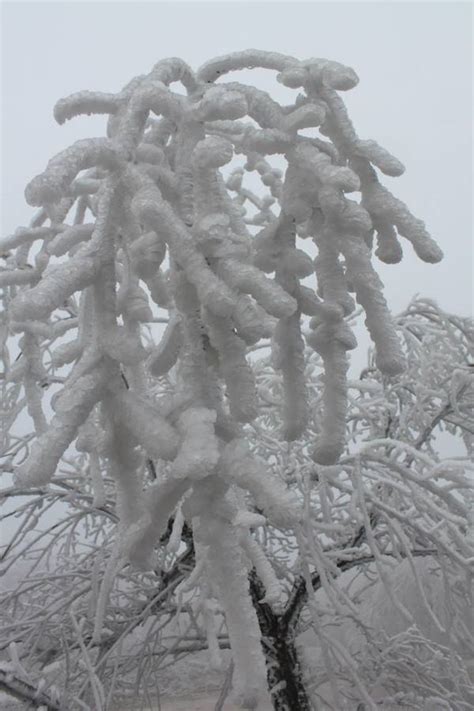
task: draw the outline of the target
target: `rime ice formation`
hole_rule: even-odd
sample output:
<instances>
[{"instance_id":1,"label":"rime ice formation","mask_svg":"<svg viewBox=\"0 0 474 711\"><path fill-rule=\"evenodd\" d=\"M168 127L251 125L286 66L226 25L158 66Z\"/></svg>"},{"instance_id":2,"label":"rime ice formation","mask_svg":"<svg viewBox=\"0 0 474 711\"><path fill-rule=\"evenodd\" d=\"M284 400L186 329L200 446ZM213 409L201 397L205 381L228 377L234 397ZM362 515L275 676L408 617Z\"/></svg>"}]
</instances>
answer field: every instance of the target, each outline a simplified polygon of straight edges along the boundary
<instances>
[{"instance_id":1,"label":"rime ice formation","mask_svg":"<svg viewBox=\"0 0 474 711\"><path fill-rule=\"evenodd\" d=\"M27 460L17 469L17 481L31 486L49 483L66 449L73 444L90 455L96 506L103 500L100 466L115 479L119 495L121 553L143 568L153 564L153 550L177 505L193 528L197 550L196 585L201 578L204 597L216 594L225 611L242 704L255 708L265 669L255 615L248 593L247 570L254 564L265 586L267 602L279 599L278 579L248 530L261 519L247 511L237 490L247 492L272 525L290 527L300 519L300 508L281 482L247 448L243 426L258 414L254 373L247 357L248 347L271 335L274 365L283 374L283 436L289 440L301 437L311 416L306 398L303 317L311 317L306 344L319 353L324 365L323 426L312 456L320 464L334 464L344 448L348 353L357 344L345 320L357 301L363 307L381 371L393 376L403 370L403 355L372 259L373 242L377 258L389 263L402 259L401 237L409 241L420 258L433 263L443 256L421 222L379 182L379 172L398 177L405 168L375 141L359 139L338 93L353 88L359 80L352 69L326 59L299 60L275 53L250 50L216 58L194 72L180 59L160 60L149 74L135 78L117 94L83 91L60 100L53 111L58 124L82 114L108 114L107 137L81 140L55 156L25 190L28 204L41 208L29 226L2 241L1 251L7 255L7 268L0 272L0 285L11 289L11 329L21 335L22 359L15 376L22 381L37 435ZM299 91L293 104L282 106L261 89L224 79L231 71L257 66L276 71L279 83ZM70 365L61 390L52 403L55 415L47 422L40 386L44 378L39 343L50 341L56 367ZM158 308L168 311L168 324L159 343L146 346L141 325L155 320ZM153 381L175 368L174 391L166 400L153 397ZM159 477L143 491L143 461L158 462ZM255 172L266 194L258 197L244 185L245 174ZM314 261L297 246L297 237L314 239L318 253ZM273 155L282 155L288 165L284 175L270 163ZM315 273L318 293L300 281ZM64 308L71 313L63 328L57 312ZM174 93L171 84L181 82L186 93ZM76 337L69 343L60 340L69 329ZM346 196L360 190L360 203ZM313 138L299 131L315 128Z\"/></svg>"}]
</instances>

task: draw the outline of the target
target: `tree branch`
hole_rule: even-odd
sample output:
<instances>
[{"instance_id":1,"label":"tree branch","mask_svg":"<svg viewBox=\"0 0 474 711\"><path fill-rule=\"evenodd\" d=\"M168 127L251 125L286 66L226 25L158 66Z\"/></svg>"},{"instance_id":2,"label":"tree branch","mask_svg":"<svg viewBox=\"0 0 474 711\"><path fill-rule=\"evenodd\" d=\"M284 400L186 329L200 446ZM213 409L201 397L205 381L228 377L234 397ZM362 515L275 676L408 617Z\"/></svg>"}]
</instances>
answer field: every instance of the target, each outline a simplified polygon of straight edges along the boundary
<instances>
[{"instance_id":1,"label":"tree branch","mask_svg":"<svg viewBox=\"0 0 474 711\"><path fill-rule=\"evenodd\" d=\"M48 711L61 711L62 708L60 704L52 700L50 696L37 689L31 684L17 677L10 672L0 669L0 690L21 701L37 707L41 706L46 707Z\"/></svg>"}]
</instances>

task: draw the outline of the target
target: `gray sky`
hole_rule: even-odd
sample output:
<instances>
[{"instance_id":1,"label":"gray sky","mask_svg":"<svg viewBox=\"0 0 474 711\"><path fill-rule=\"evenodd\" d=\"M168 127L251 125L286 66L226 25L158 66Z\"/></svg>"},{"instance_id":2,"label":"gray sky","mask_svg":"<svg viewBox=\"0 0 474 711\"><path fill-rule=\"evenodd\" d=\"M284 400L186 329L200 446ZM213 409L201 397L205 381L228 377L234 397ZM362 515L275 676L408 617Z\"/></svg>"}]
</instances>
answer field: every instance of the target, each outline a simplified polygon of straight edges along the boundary
<instances>
[{"instance_id":1,"label":"gray sky","mask_svg":"<svg viewBox=\"0 0 474 711\"><path fill-rule=\"evenodd\" d=\"M405 258L400 265L386 266L376 260L376 267L386 285L387 298L393 311L401 310L415 292L437 299L445 309L465 314L472 310L472 183L471 160L472 93L471 60L471 7L470 3L276 2L162 3L118 2L16 2L2 3L3 135L2 180L2 235L28 222L33 213L22 198L25 184L44 167L52 155L79 138L104 134L104 118L79 117L61 127L56 125L51 112L57 99L79 89L118 90L134 75L146 73L161 57L180 56L195 68L212 56L247 48L259 48L291 54L299 58L324 57L353 66L360 78L360 85L343 96L360 137L375 139L406 164L406 174L398 179L384 178L384 183L421 218L447 255L440 265L427 265L412 256L411 246L404 242ZM290 92L276 82L274 73L261 71L252 73L258 85L286 103Z\"/></svg>"}]
</instances>

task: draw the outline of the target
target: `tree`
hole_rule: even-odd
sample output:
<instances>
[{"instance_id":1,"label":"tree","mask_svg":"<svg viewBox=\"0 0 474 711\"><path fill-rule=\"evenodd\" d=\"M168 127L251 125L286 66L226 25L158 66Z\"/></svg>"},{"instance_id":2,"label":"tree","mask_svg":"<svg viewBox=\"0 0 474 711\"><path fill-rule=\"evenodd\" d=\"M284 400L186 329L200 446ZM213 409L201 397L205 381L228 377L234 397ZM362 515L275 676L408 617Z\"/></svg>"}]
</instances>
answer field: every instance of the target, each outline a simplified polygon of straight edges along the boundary
<instances>
[{"instance_id":1,"label":"tree","mask_svg":"<svg viewBox=\"0 0 474 711\"><path fill-rule=\"evenodd\" d=\"M356 570L382 582L396 610L410 620L410 614L391 591L386 561L407 560L425 599L415 560L428 554L462 597L468 589L473 544L468 535L468 479L459 460L440 465L430 448L437 425L466 428L467 322L445 317L430 303L403 316L401 341L370 259L375 238L377 258L390 263L401 261L400 234L424 261L437 262L442 254L420 221L379 182L376 169L394 177L404 172L401 163L373 141L359 140L337 91L351 89L359 80L350 68L319 58L303 62L277 54L250 50L211 60L195 73L179 59L164 60L115 95L84 91L58 101L54 112L59 124L83 112L108 114L107 137L80 141L53 158L25 190L27 203L41 208L30 224L2 242L7 265L0 275L8 317L3 338L5 361L5 471L14 470L15 482L3 496L21 497L22 524L4 555L14 563L24 541L35 554L35 566L53 555L56 574L29 574L8 600L24 619L12 625L14 671L3 672L6 687L23 663L15 642L36 668L56 662L66 695L68 708L108 708L119 671L124 688L132 674L136 690L159 659L191 650L204 630L213 663L219 664L219 637L224 631L232 652L235 692L244 708L256 708L266 676L275 708L306 709L318 693L331 708L340 708L345 693L375 709L369 686L382 656L341 582L341 572ZM321 645L324 670L319 681L329 679L332 697L307 685L294 637L302 614L309 611ZM375 346L372 369L357 383L358 398L349 397L347 351L357 346L349 324L354 307L353 292ZM273 69L284 86L303 89L291 106L281 106L265 92L239 82L215 82L229 71L256 66ZM328 609L335 621L347 616L364 631L375 665L361 669L324 627ZM446 402L432 389L445 387L419 349L429 344L433 332L446 352L441 367L457 367L458 376ZM125 655L129 667L120 668L119 646L145 621L148 626L137 655ZM59 504L59 520L33 544L30 536L47 510ZM455 602L449 599L449 640L466 638ZM466 677L455 682L455 703L469 703ZM297 239L312 238L318 250L315 260L297 246ZM434 666L423 689L413 686L420 698L436 690ZM271 337L272 366L254 356ZM424 641L413 632L400 643L413 650ZM170 619L184 616L188 629L171 632ZM21 354L10 365L6 335ZM318 294L300 281L316 272ZM453 665L453 657L427 643L427 649ZM250 172L261 178L257 195L247 183ZM33 426L26 435L20 414L26 410ZM383 668L395 668L401 654L394 652ZM285 175L274 166L275 155L285 158ZM327 598L321 611L315 592L321 588ZM187 94L170 91L173 82L181 82ZM349 200L345 193L360 191L361 202ZM283 463L295 476L282 480ZM199 620L191 601L199 597Z\"/></svg>"}]
</instances>

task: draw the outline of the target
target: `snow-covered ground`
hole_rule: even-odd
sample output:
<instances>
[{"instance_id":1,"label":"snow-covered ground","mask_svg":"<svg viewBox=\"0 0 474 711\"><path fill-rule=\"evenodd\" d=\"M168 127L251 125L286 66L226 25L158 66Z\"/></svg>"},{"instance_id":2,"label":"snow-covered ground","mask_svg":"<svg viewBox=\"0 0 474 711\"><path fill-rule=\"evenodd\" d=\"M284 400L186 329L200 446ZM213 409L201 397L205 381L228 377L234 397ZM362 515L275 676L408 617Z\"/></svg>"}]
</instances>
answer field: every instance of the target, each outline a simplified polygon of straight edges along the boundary
<instances>
[{"instance_id":1,"label":"snow-covered ground","mask_svg":"<svg viewBox=\"0 0 474 711\"><path fill-rule=\"evenodd\" d=\"M149 707L139 706L140 711L214 711L218 697L218 692L216 693L208 693L193 695L189 695L173 698L163 699L160 706L154 705ZM9 697L0 693L0 707L1 711L22 711L25 707L23 704L12 702ZM234 704L230 700L226 700L223 707L223 711L236 711L240 708ZM272 706L268 703L259 707L259 711L271 711ZM137 709L130 706L127 708L123 707L120 711L137 711Z\"/></svg>"},{"instance_id":2,"label":"snow-covered ground","mask_svg":"<svg viewBox=\"0 0 474 711\"><path fill-rule=\"evenodd\" d=\"M203 693L205 694L183 696L178 698L173 698L163 699L160 706L156 705L147 708L141 706L139 711L214 711L218 697L218 693ZM8 697L0 693L0 709L3 711L21 711L25 708L24 705L9 701ZM240 708L235 705L228 699L224 704L223 711L236 711ZM272 706L268 703L260 706L258 711L271 711ZM137 711L137 708L128 707L128 709L124 708L119 711Z\"/></svg>"},{"instance_id":3,"label":"snow-covered ground","mask_svg":"<svg viewBox=\"0 0 474 711\"><path fill-rule=\"evenodd\" d=\"M196 695L164 700L162 701L160 711L214 711L218 698L218 694L201 694ZM226 700L223 706L223 711L241 711L240 707L234 704L230 700ZM265 703L259 706L258 711L272 711L272 707L270 703ZM159 707L155 706L142 711L157 711Z\"/></svg>"},{"instance_id":4,"label":"snow-covered ground","mask_svg":"<svg viewBox=\"0 0 474 711\"><path fill-rule=\"evenodd\" d=\"M140 711L214 711L218 698L218 694L210 694L206 693L197 695L187 696L176 698L163 699L160 706L156 705L148 707L140 706ZM25 708L24 705L9 701L8 697L1 695L0 702L0 709L3 711L21 711ZM233 704L230 700L226 700L222 708L225 711L237 711L241 708ZM272 707L270 703L265 703L260 705L258 711L272 711ZM119 711L137 711L137 709L130 707L124 708Z\"/></svg>"}]
</instances>

